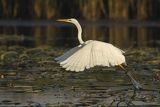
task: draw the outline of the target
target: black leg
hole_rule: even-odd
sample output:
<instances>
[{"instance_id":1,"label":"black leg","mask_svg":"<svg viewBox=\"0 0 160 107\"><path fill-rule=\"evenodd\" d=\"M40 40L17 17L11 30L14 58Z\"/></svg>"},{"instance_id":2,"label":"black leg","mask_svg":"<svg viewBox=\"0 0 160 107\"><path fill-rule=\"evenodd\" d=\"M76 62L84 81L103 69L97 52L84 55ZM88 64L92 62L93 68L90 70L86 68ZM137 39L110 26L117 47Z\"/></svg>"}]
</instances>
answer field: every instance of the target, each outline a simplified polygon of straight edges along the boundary
<instances>
[{"instance_id":1,"label":"black leg","mask_svg":"<svg viewBox=\"0 0 160 107\"><path fill-rule=\"evenodd\" d=\"M130 79L135 89L139 90L142 89L142 85L134 79L130 72L126 72L126 74Z\"/></svg>"},{"instance_id":2,"label":"black leg","mask_svg":"<svg viewBox=\"0 0 160 107\"><path fill-rule=\"evenodd\" d=\"M125 73L130 79L135 89L139 90L142 89L142 85L134 79L131 73L131 72L128 71L121 65L118 66L125 71Z\"/></svg>"}]
</instances>

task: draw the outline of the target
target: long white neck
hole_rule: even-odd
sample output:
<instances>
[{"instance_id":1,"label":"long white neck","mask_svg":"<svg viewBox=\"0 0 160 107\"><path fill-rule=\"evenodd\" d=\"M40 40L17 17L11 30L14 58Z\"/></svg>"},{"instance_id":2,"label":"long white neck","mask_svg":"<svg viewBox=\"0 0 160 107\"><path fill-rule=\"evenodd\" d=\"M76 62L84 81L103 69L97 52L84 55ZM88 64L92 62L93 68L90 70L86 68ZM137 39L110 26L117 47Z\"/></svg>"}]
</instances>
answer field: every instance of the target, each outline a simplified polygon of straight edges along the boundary
<instances>
[{"instance_id":1,"label":"long white neck","mask_svg":"<svg viewBox=\"0 0 160 107\"><path fill-rule=\"evenodd\" d=\"M76 23L72 23L75 24L76 28L77 26L78 34L78 39L81 45L82 44L85 42L82 40L82 29L79 23L78 22Z\"/></svg>"}]
</instances>

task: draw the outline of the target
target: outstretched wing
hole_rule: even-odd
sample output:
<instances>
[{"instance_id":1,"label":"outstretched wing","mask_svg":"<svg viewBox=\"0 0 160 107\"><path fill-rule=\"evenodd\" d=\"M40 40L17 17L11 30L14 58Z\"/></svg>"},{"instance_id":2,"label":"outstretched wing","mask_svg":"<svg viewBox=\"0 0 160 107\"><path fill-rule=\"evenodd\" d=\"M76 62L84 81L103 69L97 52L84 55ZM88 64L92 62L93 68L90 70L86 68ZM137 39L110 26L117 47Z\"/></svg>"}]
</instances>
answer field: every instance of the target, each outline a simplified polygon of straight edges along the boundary
<instances>
[{"instance_id":1,"label":"outstretched wing","mask_svg":"<svg viewBox=\"0 0 160 107\"><path fill-rule=\"evenodd\" d=\"M124 52L110 44L102 42L96 41L88 41L90 42L85 42L87 43L82 46L78 47L76 47L70 50L63 55L55 59L60 63L61 66L67 70L79 72L77 71L83 71L84 69L88 69L95 66L99 65L100 66L109 66L107 67L118 65L124 63L125 63L125 59L122 53Z\"/></svg>"},{"instance_id":2,"label":"outstretched wing","mask_svg":"<svg viewBox=\"0 0 160 107\"><path fill-rule=\"evenodd\" d=\"M125 58L123 54L125 52L116 47L111 44L98 41L94 41L89 44L91 44L90 53L89 52L90 56L89 61L86 66L87 69L98 65L99 66L109 66L107 67L119 65L123 63L125 63Z\"/></svg>"},{"instance_id":3,"label":"outstretched wing","mask_svg":"<svg viewBox=\"0 0 160 107\"><path fill-rule=\"evenodd\" d=\"M70 50L63 55L55 59L60 63L61 66L67 70L74 71L78 71L76 72L81 71L83 71L88 63L89 61L90 51L91 45L89 44L85 45L87 44L85 44L81 46L78 46Z\"/></svg>"},{"instance_id":4,"label":"outstretched wing","mask_svg":"<svg viewBox=\"0 0 160 107\"><path fill-rule=\"evenodd\" d=\"M71 49L64 54L54 59L57 61L59 62L57 63L62 62L72 55L78 50L82 47L80 46L76 46L78 47L75 47Z\"/></svg>"}]
</instances>

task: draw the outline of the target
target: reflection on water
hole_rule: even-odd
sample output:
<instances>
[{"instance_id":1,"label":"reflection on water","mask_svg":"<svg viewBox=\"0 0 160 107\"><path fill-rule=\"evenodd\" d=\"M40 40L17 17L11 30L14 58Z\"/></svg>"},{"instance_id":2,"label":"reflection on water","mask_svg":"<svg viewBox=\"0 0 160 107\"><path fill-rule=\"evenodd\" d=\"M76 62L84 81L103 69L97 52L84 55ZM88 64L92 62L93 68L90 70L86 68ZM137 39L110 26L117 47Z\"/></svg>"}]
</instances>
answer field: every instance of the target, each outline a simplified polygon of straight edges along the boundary
<instances>
[{"instance_id":1,"label":"reflection on water","mask_svg":"<svg viewBox=\"0 0 160 107\"><path fill-rule=\"evenodd\" d=\"M31 46L29 47L36 46L46 45L57 46L69 46L78 44L76 28L70 24L66 24L54 22L44 22L46 21L38 22L25 22L9 21L10 24L4 21L0 21L0 44L7 45L18 45ZM97 22L86 22L82 21L83 35L83 39L86 40L92 39L95 40L99 40L112 43L117 46L122 48L137 47L150 46L154 47L160 45L160 40L159 33L160 35L159 27L160 26L155 23L126 23L124 22L118 23L102 21L95 23Z\"/></svg>"}]
</instances>

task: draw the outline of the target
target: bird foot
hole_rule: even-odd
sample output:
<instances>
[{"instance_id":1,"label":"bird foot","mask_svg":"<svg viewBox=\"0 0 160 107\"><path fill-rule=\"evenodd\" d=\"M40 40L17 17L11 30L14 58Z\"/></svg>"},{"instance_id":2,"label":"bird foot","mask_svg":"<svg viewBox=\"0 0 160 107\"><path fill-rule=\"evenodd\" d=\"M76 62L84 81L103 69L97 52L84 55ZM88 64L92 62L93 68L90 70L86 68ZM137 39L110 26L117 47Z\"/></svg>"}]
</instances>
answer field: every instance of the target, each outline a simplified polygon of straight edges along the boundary
<instances>
[{"instance_id":1,"label":"bird foot","mask_svg":"<svg viewBox=\"0 0 160 107\"><path fill-rule=\"evenodd\" d=\"M142 85L138 82L134 80L131 80L132 83L134 88L137 90L139 90L143 89Z\"/></svg>"}]
</instances>

